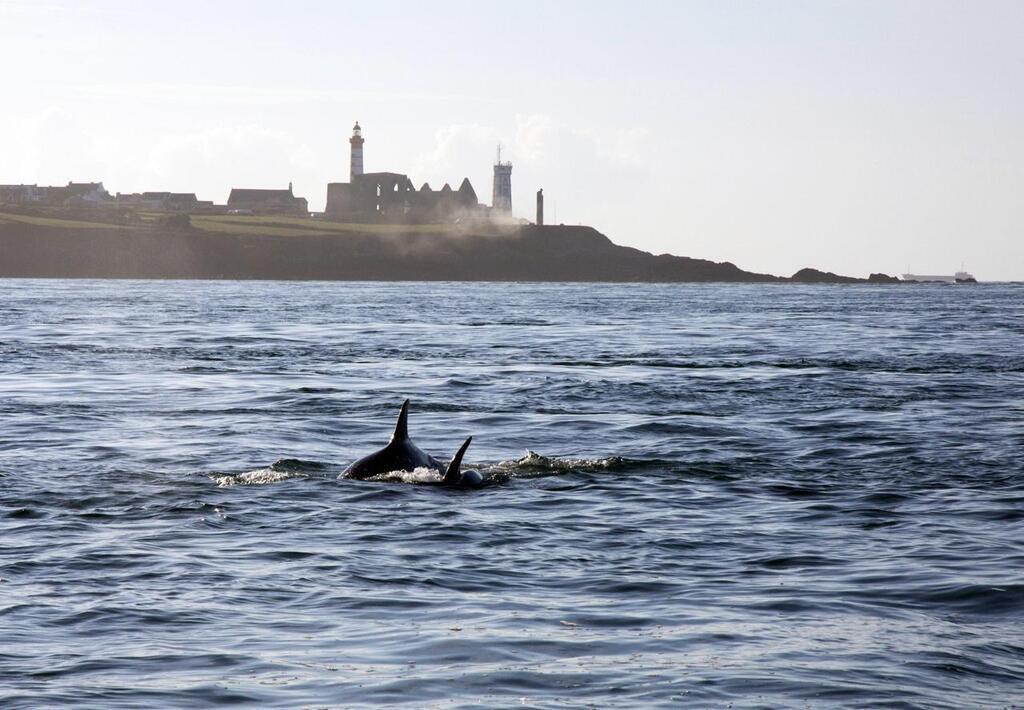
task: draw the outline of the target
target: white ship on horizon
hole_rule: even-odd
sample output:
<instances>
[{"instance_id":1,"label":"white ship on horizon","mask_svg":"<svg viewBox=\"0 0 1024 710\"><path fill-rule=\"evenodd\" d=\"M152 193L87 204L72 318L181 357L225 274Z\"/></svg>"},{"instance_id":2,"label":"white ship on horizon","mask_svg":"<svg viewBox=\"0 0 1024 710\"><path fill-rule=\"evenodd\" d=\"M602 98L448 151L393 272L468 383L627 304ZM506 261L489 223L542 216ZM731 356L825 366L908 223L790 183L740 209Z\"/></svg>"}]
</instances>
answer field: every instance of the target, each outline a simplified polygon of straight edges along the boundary
<instances>
[{"instance_id":1,"label":"white ship on horizon","mask_svg":"<svg viewBox=\"0 0 1024 710\"><path fill-rule=\"evenodd\" d=\"M977 283L976 278L971 274L965 271L961 270L952 275L925 275L906 273L902 275L902 281L912 281L924 283Z\"/></svg>"}]
</instances>

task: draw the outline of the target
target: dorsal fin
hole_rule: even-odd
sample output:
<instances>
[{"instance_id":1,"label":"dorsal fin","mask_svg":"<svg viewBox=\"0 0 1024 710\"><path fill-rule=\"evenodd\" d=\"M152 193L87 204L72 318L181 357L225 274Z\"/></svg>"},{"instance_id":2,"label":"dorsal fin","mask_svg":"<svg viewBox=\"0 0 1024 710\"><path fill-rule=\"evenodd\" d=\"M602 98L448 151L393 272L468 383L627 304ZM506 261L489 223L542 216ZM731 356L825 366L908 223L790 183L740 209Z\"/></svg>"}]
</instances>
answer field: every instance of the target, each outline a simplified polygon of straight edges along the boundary
<instances>
[{"instance_id":1,"label":"dorsal fin","mask_svg":"<svg viewBox=\"0 0 1024 710\"><path fill-rule=\"evenodd\" d=\"M403 404L397 420L395 428L389 443L401 442L409 439L407 421L408 415L409 401L407 398Z\"/></svg>"},{"instance_id":2,"label":"dorsal fin","mask_svg":"<svg viewBox=\"0 0 1024 710\"><path fill-rule=\"evenodd\" d=\"M462 460L465 453L472 441L472 437L468 437L457 452L451 461L447 469L443 479L443 484L453 485L458 483L461 477L461 473L460 469Z\"/></svg>"}]
</instances>

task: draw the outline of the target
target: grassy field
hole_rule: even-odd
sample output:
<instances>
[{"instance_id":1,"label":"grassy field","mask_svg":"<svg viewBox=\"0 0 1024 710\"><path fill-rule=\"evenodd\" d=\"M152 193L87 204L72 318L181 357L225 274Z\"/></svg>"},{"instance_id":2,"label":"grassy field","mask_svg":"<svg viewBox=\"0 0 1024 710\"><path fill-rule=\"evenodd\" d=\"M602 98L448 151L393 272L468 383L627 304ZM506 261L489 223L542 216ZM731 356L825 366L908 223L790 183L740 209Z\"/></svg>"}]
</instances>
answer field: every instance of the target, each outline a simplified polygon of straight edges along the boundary
<instances>
[{"instance_id":1,"label":"grassy field","mask_svg":"<svg viewBox=\"0 0 1024 710\"><path fill-rule=\"evenodd\" d=\"M117 229L128 229L129 227L107 223L65 219L55 217L35 216L5 213L0 213L0 223L9 223L24 224L36 226L55 227L69 229L102 229L106 230Z\"/></svg>"},{"instance_id":2,"label":"grassy field","mask_svg":"<svg viewBox=\"0 0 1024 710\"><path fill-rule=\"evenodd\" d=\"M353 232L383 234L424 233L440 233L453 230L452 225L439 224L421 225L377 224L343 223L305 217L221 215L212 216L196 215L192 217L193 226L209 231L233 231L237 228L245 228L249 234L253 228L267 228L277 230L292 230L298 233L314 233Z\"/></svg>"},{"instance_id":3,"label":"grassy field","mask_svg":"<svg viewBox=\"0 0 1024 710\"><path fill-rule=\"evenodd\" d=\"M365 233L395 235L411 233L440 233L450 229L445 225L424 225L420 226L340 223L308 218L275 216L271 217L243 216L217 216L195 215L190 219L194 228L213 233L244 234L270 236L299 236L353 233Z\"/></svg>"},{"instance_id":4,"label":"grassy field","mask_svg":"<svg viewBox=\"0 0 1024 710\"><path fill-rule=\"evenodd\" d=\"M224 234L293 237L320 235L368 234L385 235L424 234L456 234L465 233L497 235L509 231L510 227L491 225L426 224L422 225L361 223L345 223L307 217L228 215L199 215L191 215L191 227L204 232ZM137 229L160 229L159 221L164 215L159 213L141 212L135 213L137 224L124 225L62 217L58 211L50 214L29 215L0 212L0 223L12 223L68 229L95 229L114 230Z\"/></svg>"},{"instance_id":5,"label":"grassy field","mask_svg":"<svg viewBox=\"0 0 1024 710\"><path fill-rule=\"evenodd\" d=\"M349 223L302 217L273 216L211 215L194 215L191 219L192 226L207 232L237 234L247 234L271 236L294 236L342 234L351 233L385 235L426 234L457 234L462 233L485 234L497 234L507 232L510 228L493 225L423 224L419 225L366 223Z\"/></svg>"}]
</instances>

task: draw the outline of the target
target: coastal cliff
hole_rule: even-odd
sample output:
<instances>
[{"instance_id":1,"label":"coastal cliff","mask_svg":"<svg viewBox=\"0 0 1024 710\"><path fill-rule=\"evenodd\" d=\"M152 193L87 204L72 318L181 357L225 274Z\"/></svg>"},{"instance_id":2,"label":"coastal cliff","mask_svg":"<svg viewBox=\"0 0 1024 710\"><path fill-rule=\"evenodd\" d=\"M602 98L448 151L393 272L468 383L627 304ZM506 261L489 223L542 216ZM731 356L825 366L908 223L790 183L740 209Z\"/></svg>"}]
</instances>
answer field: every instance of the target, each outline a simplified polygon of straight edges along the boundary
<instances>
[{"instance_id":1,"label":"coastal cliff","mask_svg":"<svg viewBox=\"0 0 1024 710\"><path fill-rule=\"evenodd\" d=\"M523 226L475 231L472 227L353 225L294 219L262 220L195 218L189 223L126 226L0 215L0 277L186 279L376 280L680 282L784 282L790 279L745 271L732 264L662 254L656 255L616 244L593 228L572 226Z\"/></svg>"}]
</instances>

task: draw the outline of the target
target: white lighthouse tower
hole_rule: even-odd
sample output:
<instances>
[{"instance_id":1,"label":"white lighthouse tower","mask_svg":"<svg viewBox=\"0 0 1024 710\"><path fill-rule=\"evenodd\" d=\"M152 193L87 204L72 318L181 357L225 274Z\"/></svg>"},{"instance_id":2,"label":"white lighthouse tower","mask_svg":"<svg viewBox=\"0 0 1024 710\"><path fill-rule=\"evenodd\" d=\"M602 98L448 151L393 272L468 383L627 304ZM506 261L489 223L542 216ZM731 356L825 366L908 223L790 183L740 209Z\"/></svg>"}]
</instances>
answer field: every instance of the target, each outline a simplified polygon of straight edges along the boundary
<instances>
[{"instance_id":1,"label":"white lighthouse tower","mask_svg":"<svg viewBox=\"0 0 1024 710\"><path fill-rule=\"evenodd\" d=\"M351 146L350 177L350 182L354 182L355 176L363 174L363 148L364 140L361 135L361 128L357 120L354 126L352 136L349 141Z\"/></svg>"}]
</instances>

